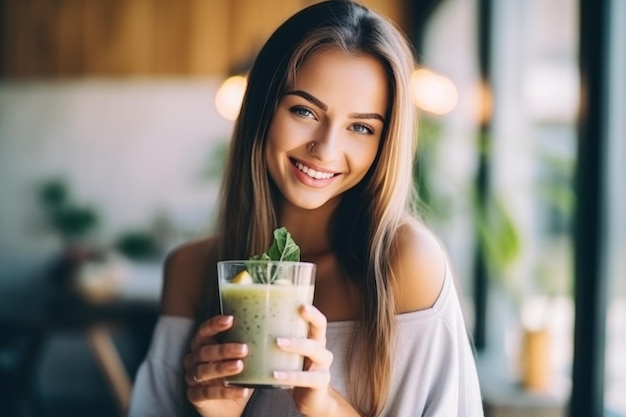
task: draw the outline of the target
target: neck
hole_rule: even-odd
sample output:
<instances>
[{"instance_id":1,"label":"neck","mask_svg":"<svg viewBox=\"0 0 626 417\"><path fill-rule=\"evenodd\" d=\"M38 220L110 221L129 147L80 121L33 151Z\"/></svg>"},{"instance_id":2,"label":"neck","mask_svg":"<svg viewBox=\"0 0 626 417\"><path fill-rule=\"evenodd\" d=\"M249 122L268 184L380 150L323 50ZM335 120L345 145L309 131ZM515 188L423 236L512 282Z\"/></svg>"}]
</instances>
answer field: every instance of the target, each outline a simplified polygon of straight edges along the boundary
<instances>
[{"instance_id":1,"label":"neck","mask_svg":"<svg viewBox=\"0 0 626 417\"><path fill-rule=\"evenodd\" d=\"M319 208L311 210L304 209L285 204L282 206L279 218L279 226L285 226L291 234L294 240L300 247L303 260L314 258L327 253L331 251L330 232L330 223L336 207L336 203L329 203Z\"/></svg>"}]
</instances>

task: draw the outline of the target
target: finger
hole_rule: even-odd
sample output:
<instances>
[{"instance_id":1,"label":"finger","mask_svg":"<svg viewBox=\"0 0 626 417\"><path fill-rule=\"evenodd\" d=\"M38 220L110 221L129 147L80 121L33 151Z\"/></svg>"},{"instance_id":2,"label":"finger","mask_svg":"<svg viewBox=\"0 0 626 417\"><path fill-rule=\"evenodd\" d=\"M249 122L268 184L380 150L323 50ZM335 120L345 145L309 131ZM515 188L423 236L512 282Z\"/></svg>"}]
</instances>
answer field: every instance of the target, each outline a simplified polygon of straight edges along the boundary
<instances>
[{"instance_id":1,"label":"finger","mask_svg":"<svg viewBox=\"0 0 626 417\"><path fill-rule=\"evenodd\" d=\"M194 350L211 338L223 331L231 327L233 322L233 316L218 315L204 322L199 326L197 331L191 342L191 349Z\"/></svg>"},{"instance_id":2,"label":"finger","mask_svg":"<svg viewBox=\"0 0 626 417\"><path fill-rule=\"evenodd\" d=\"M248 353L248 348L247 344L237 343L228 343L224 344L207 344L202 346L184 357L184 366L188 369L198 363L207 362L227 360L229 359L244 358Z\"/></svg>"},{"instance_id":3,"label":"finger","mask_svg":"<svg viewBox=\"0 0 626 417\"><path fill-rule=\"evenodd\" d=\"M238 374L243 370L243 360L234 360L232 361L228 361L204 363L197 364L189 369L185 374L185 381L189 387L193 386L200 385L204 382Z\"/></svg>"},{"instance_id":4,"label":"finger","mask_svg":"<svg viewBox=\"0 0 626 417\"><path fill-rule=\"evenodd\" d=\"M326 370L321 370L317 371L274 371L273 374L274 378L282 385L290 385L296 387L319 388L327 387L330 383L330 373Z\"/></svg>"},{"instance_id":5,"label":"finger","mask_svg":"<svg viewBox=\"0 0 626 417\"><path fill-rule=\"evenodd\" d=\"M221 385L197 385L199 386L194 386L187 389L187 399L196 406L201 406L206 402L213 399L239 399L248 397L252 391L250 388L228 387Z\"/></svg>"},{"instance_id":6,"label":"finger","mask_svg":"<svg viewBox=\"0 0 626 417\"><path fill-rule=\"evenodd\" d=\"M317 341L313 339L296 338L292 339L279 337L276 341L277 345L284 351L301 354L306 357L317 367L324 369L329 369L333 359L333 354Z\"/></svg>"},{"instance_id":7,"label":"finger","mask_svg":"<svg viewBox=\"0 0 626 417\"><path fill-rule=\"evenodd\" d=\"M326 342L326 336L327 320L323 313L322 313L315 307L311 305L303 305L300 310L302 317L309 323L310 327L310 337L316 340L325 346Z\"/></svg>"}]
</instances>

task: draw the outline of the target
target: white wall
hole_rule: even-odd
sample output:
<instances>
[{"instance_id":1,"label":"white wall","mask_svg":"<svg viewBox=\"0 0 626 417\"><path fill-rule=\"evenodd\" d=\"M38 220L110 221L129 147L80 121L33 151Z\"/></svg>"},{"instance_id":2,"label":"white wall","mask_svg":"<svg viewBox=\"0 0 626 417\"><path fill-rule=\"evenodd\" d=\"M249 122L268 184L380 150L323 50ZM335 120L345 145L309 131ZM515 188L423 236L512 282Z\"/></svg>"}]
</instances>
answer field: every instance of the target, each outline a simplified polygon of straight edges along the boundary
<instances>
[{"instance_id":1,"label":"white wall","mask_svg":"<svg viewBox=\"0 0 626 417\"><path fill-rule=\"evenodd\" d=\"M59 243L40 226L41 219L36 193L37 185L53 176L66 177L76 201L97 208L100 217L99 240L106 245L122 231L149 227L158 215L172 223L174 238L202 234L211 224L218 184L205 175L215 145L230 135L232 124L219 117L214 107L213 100L219 80L180 80L138 80L91 80L59 82L2 83L0 90L0 270L4 262L24 259L50 251Z\"/></svg>"}]
</instances>

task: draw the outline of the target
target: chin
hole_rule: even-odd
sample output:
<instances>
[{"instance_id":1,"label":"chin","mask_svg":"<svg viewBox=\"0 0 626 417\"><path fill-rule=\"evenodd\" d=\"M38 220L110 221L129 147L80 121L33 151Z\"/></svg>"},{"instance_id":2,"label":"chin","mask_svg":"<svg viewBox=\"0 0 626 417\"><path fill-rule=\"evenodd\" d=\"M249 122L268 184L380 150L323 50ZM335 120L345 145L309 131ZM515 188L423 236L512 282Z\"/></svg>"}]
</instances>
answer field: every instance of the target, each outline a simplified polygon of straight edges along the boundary
<instances>
[{"instance_id":1,"label":"chin","mask_svg":"<svg viewBox=\"0 0 626 417\"><path fill-rule=\"evenodd\" d=\"M331 206L336 206L339 201L339 197L327 198L310 198L302 198L302 196L299 196L295 198L289 198L288 201L294 206L304 210L315 210Z\"/></svg>"},{"instance_id":2,"label":"chin","mask_svg":"<svg viewBox=\"0 0 626 417\"><path fill-rule=\"evenodd\" d=\"M315 210L320 208L324 206L328 202L326 201L322 202L312 201L292 201L291 203L296 207L297 207L304 210Z\"/></svg>"}]
</instances>

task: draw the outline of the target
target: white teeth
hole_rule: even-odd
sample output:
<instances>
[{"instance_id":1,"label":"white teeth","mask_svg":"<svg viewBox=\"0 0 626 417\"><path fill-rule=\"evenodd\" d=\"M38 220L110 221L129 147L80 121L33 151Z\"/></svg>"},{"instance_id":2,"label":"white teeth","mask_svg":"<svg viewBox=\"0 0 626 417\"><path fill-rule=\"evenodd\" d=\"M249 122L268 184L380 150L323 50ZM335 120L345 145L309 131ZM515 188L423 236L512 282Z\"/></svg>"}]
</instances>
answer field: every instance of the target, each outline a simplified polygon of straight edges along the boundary
<instances>
[{"instance_id":1,"label":"white teeth","mask_svg":"<svg viewBox=\"0 0 626 417\"><path fill-rule=\"evenodd\" d=\"M295 164L298 169L310 177L316 179L327 179L333 177L334 175L333 173L329 173L321 172L315 170L296 161Z\"/></svg>"}]
</instances>

